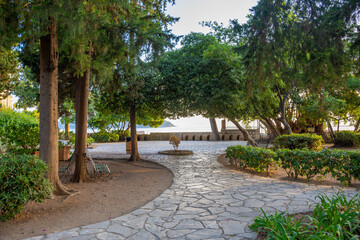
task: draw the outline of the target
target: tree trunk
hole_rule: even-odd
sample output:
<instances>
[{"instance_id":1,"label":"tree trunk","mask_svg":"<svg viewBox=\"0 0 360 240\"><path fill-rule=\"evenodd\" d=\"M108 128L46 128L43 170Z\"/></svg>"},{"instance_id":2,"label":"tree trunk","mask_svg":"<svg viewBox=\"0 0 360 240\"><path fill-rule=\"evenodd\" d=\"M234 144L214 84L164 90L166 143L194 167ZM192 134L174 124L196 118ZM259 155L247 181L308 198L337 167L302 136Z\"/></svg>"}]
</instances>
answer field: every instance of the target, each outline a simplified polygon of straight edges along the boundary
<instances>
[{"instance_id":1,"label":"tree trunk","mask_svg":"<svg viewBox=\"0 0 360 240\"><path fill-rule=\"evenodd\" d=\"M70 113L67 111L65 114L65 121L66 119L65 126L65 138L69 140L70 125L69 120Z\"/></svg>"},{"instance_id":2,"label":"tree trunk","mask_svg":"<svg viewBox=\"0 0 360 240\"><path fill-rule=\"evenodd\" d=\"M291 134L292 132L291 128L289 124L286 119L286 102L289 95L289 92L286 93L284 97L283 98L279 87L277 84L277 93L280 101L279 104L280 114L280 118L277 119L284 125L287 134Z\"/></svg>"},{"instance_id":3,"label":"tree trunk","mask_svg":"<svg viewBox=\"0 0 360 240\"><path fill-rule=\"evenodd\" d=\"M256 147L260 146L254 141L245 128L244 128L234 119L226 117L243 133L245 140L246 140L250 143L249 144L255 147Z\"/></svg>"},{"instance_id":4,"label":"tree trunk","mask_svg":"<svg viewBox=\"0 0 360 240\"><path fill-rule=\"evenodd\" d=\"M330 136L335 143L335 136L334 131L332 127L331 122L328 120L326 120L328 128L330 135Z\"/></svg>"},{"instance_id":5,"label":"tree trunk","mask_svg":"<svg viewBox=\"0 0 360 240\"><path fill-rule=\"evenodd\" d=\"M360 118L359 118L356 123L354 127L354 132L357 132L359 130L360 122Z\"/></svg>"},{"instance_id":6,"label":"tree trunk","mask_svg":"<svg viewBox=\"0 0 360 240\"><path fill-rule=\"evenodd\" d=\"M131 157L130 155L129 161L139 161L140 159L140 157L138 151L137 137L136 128L136 108L134 104L131 104L130 109L130 116L131 134Z\"/></svg>"},{"instance_id":7,"label":"tree trunk","mask_svg":"<svg viewBox=\"0 0 360 240\"><path fill-rule=\"evenodd\" d=\"M76 88L75 92L76 98L76 124L75 147L75 155L76 159L75 170L73 180L75 182L86 182L90 181L89 177L87 173L86 160L86 150L87 128L88 101L89 93L90 66L88 67L84 74L76 80Z\"/></svg>"},{"instance_id":8,"label":"tree trunk","mask_svg":"<svg viewBox=\"0 0 360 240\"><path fill-rule=\"evenodd\" d=\"M285 118L282 117L278 119L284 126L286 130L287 135L288 134L291 134L292 132L292 130L289 124Z\"/></svg>"},{"instance_id":9,"label":"tree trunk","mask_svg":"<svg viewBox=\"0 0 360 240\"><path fill-rule=\"evenodd\" d=\"M54 187L54 195L65 195L70 194L60 180L58 174L58 166L59 162L58 157L58 78L58 62L59 56L57 38L57 24L55 20L51 19L52 21L49 23L48 28L49 34L40 38L40 150L39 157L47 163L48 167L47 177Z\"/></svg>"},{"instance_id":10,"label":"tree trunk","mask_svg":"<svg viewBox=\"0 0 360 240\"><path fill-rule=\"evenodd\" d=\"M211 128L212 132L213 139L211 140L216 141L220 141L220 137L216 122L215 118L209 118Z\"/></svg>"},{"instance_id":11,"label":"tree trunk","mask_svg":"<svg viewBox=\"0 0 360 240\"><path fill-rule=\"evenodd\" d=\"M276 118L272 120L275 122L275 123L277 131L281 134L279 135L285 134L285 130L286 131L282 126L282 123L277 119Z\"/></svg>"},{"instance_id":12,"label":"tree trunk","mask_svg":"<svg viewBox=\"0 0 360 240\"><path fill-rule=\"evenodd\" d=\"M271 120L272 119L267 118L263 118L264 122L266 123L269 128L269 130L273 136L271 136L275 138L281 135L280 131L277 128Z\"/></svg>"}]
</instances>

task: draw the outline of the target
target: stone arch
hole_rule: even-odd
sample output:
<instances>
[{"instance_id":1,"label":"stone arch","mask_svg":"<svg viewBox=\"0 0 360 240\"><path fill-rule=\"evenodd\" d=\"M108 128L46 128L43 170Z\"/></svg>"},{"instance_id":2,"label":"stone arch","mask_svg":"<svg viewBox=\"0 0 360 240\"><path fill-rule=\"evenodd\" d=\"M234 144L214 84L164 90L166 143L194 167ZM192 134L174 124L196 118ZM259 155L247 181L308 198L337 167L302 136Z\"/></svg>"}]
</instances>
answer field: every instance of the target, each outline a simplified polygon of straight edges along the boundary
<instances>
[{"instance_id":1,"label":"stone arch","mask_svg":"<svg viewBox=\"0 0 360 240\"><path fill-rule=\"evenodd\" d=\"M196 136L194 135L192 138L193 142L194 141L196 140Z\"/></svg>"},{"instance_id":2,"label":"stone arch","mask_svg":"<svg viewBox=\"0 0 360 240\"><path fill-rule=\"evenodd\" d=\"M140 136L137 136L137 141L140 141Z\"/></svg>"},{"instance_id":3,"label":"stone arch","mask_svg":"<svg viewBox=\"0 0 360 240\"><path fill-rule=\"evenodd\" d=\"M223 136L221 138L223 142L225 139L225 135L221 135Z\"/></svg>"},{"instance_id":4,"label":"stone arch","mask_svg":"<svg viewBox=\"0 0 360 240\"><path fill-rule=\"evenodd\" d=\"M233 140L233 135L230 135L229 138L230 141Z\"/></svg>"},{"instance_id":5,"label":"stone arch","mask_svg":"<svg viewBox=\"0 0 360 240\"><path fill-rule=\"evenodd\" d=\"M203 140L203 136L200 136L199 139L201 142Z\"/></svg>"},{"instance_id":6,"label":"stone arch","mask_svg":"<svg viewBox=\"0 0 360 240\"><path fill-rule=\"evenodd\" d=\"M189 139L189 138L186 134L185 139L187 142Z\"/></svg>"},{"instance_id":7,"label":"stone arch","mask_svg":"<svg viewBox=\"0 0 360 240\"><path fill-rule=\"evenodd\" d=\"M207 137L207 141L210 141L211 136L209 134Z\"/></svg>"},{"instance_id":8,"label":"stone arch","mask_svg":"<svg viewBox=\"0 0 360 240\"><path fill-rule=\"evenodd\" d=\"M241 136L239 135L237 135L237 140L241 140Z\"/></svg>"},{"instance_id":9,"label":"stone arch","mask_svg":"<svg viewBox=\"0 0 360 240\"><path fill-rule=\"evenodd\" d=\"M147 141L147 136L144 136L144 141Z\"/></svg>"}]
</instances>

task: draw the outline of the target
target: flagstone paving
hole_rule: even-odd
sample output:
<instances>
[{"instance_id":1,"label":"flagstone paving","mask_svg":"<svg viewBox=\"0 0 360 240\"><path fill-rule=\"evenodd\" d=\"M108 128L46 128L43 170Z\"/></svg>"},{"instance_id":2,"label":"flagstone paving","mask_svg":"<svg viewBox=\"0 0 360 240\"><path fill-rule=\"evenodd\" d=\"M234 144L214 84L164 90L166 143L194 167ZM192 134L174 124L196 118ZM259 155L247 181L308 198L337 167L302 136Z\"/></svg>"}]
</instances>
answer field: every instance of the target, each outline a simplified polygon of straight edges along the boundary
<instances>
[{"instance_id":1,"label":"flagstone paving","mask_svg":"<svg viewBox=\"0 0 360 240\"><path fill-rule=\"evenodd\" d=\"M142 157L161 164L170 169L174 174L174 182L170 188L166 190L158 197L141 208L123 216L100 223L80 227L57 233L31 238L31 240L65 239L80 240L96 239L100 240L123 239L175 239L255 239L257 234L249 230L249 225L256 216L261 215L260 207L269 214L278 211L287 211L291 213L309 211L310 206L315 202L314 197L321 193L333 194L341 190L350 196L357 194L358 189L332 187L286 182L269 178L257 177L237 171L226 169L216 161L218 155L223 153L228 145L246 144L245 142L235 141L227 142L182 142L180 146L184 149L195 151L193 156L170 156L158 155L157 152L171 148L168 142L139 142ZM103 144L92 150L92 156L97 157L106 155L115 157L125 153L125 144Z\"/></svg>"}]
</instances>

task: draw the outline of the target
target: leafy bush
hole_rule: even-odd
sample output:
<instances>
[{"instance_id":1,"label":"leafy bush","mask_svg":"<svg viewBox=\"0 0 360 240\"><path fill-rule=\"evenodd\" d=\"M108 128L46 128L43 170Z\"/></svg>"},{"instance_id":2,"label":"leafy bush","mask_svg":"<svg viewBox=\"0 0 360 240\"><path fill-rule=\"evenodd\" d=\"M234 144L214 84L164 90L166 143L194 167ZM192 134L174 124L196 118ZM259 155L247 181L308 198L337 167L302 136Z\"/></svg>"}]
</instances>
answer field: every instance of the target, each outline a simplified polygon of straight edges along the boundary
<instances>
[{"instance_id":1,"label":"leafy bush","mask_svg":"<svg viewBox=\"0 0 360 240\"><path fill-rule=\"evenodd\" d=\"M358 133L350 131L341 131L335 133L335 144L336 146L351 147L356 147L360 145L360 133Z\"/></svg>"},{"instance_id":2,"label":"leafy bush","mask_svg":"<svg viewBox=\"0 0 360 240\"><path fill-rule=\"evenodd\" d=\"M17 153L33 153L36 149L39 144L39 122L37 118L28 114L16 112L10 109L0 109L0 140L6 147L8 152Z\"/></svg>"},{"instance_id":3,"label":"leafy bush","mask_svg":"<svg viewBox=\"0 0 360 240\"><path fill-rule=\"evenodd\" d=\"M89 145L95 142L95 140L91 137L87 137L86 142L87 145Z\"/></svg>"},{"instance_id":4,"label":"leafy bush","mask_svg":"<svg viewBox=\"0 0 360 240\"><path fill-rule=\"evenodd\" d=\"M343 184L347 186L350 184L352 179L360 180L360 151L323 150L319 152L307 149L297 149L293 150L287 149L280 149L275 153L270 150L246 146L232 146L227 148L226 152L226 156L232 164L236 165L245 169L249 168L259 172L269 171L268 170L270 166L279 166L285 170L290 177L298 178L299 176L304 177L309 180L315 176L324 177L329 173L335 178Z\"/></svg>"},{"instance_id":5,"label":"leafy bush","mask_svg":"<svg viewBox=\"0 0 360 240\"><path fill-rule=\"evenodd\" d=\"M349 151L333 150L329 155L326 160L326 166L330 174L335 178L342 183L347 186L351 183L352 178L357 179L355 180L360 180L360 151Z\"/></svg>"},{"instance_id":6,"label":"leafy bush","mask_svg":"<svg viewBox=\"0 0 360 240\"><path fill-rule=\"evenodd\" d=\"M287 172L288 176L296 178L299 176L305 177L309 180L316 175L324 176L329 173L339 181L345 185L349 185L352 178L360 180L360 152L358 151L324 150L319 152L306 149L298 150L281 149L276 152L276 157L281 164L281 167Z\"/></svg>"},{"instance_id":7,"label":"leafy bush","mask_svg":"<svg viewBox=\"0 0 360 240\"><path fill-rule=\"evenodd\" d=\"M288 216L285 212L278 214L276 211L274 215L266 215L264 211L261 209L264 215L263 217L256 217L253 224L249 227L253 230L261 231L266 233L268 239L302 239L306 240L315 239L340 239L347 240L358 239L360 232L360 197L357 195L349 200L346 197L343 193L338 193L330 198L325 194L315 197L321 200L316 205L313 213L313 217L308 216L308 223L303 222L304 218L295 220L293 216Z\"/></svg>"},{"instance_id":8,"label":"leafy bush","mask_svg":"<svg viewBox=\"0 0 360 240\"><path fill-rule=\"evenodd\" d=\"M115 132L119 136L117 141L125 141L126 137L130 137L131 135L130 131L128 130L114 130L110 133L115 134Z\"/></svg>"},{"instance_id":9,"label":"leafy bush","mask_svg":"<svg viewBox=\"0 0 360 240\"><path fill-rule=\"evenodd\" d=\"M227 148L226 153L226 157L230 159L230 162L241 167L245 169L248 168L252 169L258 172L263 172L266 170L268 174L269 166L276 166L277 161L275 159L275 153L271 150L248 146L243 146L239 145L237 146L232 146Z\"/></svg>"},{"instance_id":10,"label":"leafy bush","mask_svg":"<svg viewBox=\"0 0 360 240\"><path fill-rule=\"evenodd\" d=\"M98 132L93 134L92 137L93 138L95 142L99 143L112 142L117 142L119 138L119 135L117 133L113 132L109 132L101 131L103 132Z\"/></svg>"},{"instance_id":11,"label":"leafy bush","mask_svg":"<svg viewBox=\"0 0 360 240\"><path fill-rule=\"evenodd\" d=\"M309 180L313 177L318 174L325 175L326 173L326 159L330 157L332 151L323 151L319 152L306 149L301 149L303 150L297 149L293 150L287 149L279 149L276 153L276 157L281 164L281 167L287 172L288 176L295 177L293 178L298 178L298 176L306 177L307 180Z\"/></svg>"},{"instance_id":12,"label":"leafy bush","mask_svg":"<svg viewBox=\"0 0 360 240\"><path fill-rule=\"evenodd\" d=\"M17 214L19 214L22 210L24 205L31 200L38 202L40 202L44 199L50 197L52 186L45 177L45 175L47 168L46 164L37 157L30 155L23 155L1 154L0 157L0 220L3 222L12 218Z\"/></svg>"},{"instance_id":13,"label":"leafy bush","mask_svg":"<svg viewBox=\"0 0 360 240\"><path fill-rule=\"evenodd\" d=\"M311 150L320 151L322 150L322 146L324 142L322 136L315 134L291 134L289 135L282 135L276 138L275 143L275 149L280 149L284 148L291 149L301 149L306 148Z\"/></svg>"}]
</instances>

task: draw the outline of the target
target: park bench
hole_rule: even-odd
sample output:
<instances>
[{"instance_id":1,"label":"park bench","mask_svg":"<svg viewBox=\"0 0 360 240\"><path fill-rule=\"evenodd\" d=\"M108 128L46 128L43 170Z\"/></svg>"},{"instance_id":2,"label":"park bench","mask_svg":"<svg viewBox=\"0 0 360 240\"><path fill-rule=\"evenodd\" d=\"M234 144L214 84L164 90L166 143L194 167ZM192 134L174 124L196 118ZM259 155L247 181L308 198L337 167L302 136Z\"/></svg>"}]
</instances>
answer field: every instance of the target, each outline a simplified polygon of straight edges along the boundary
<instances>
[{"instance_id":1,"label":"park bench","mask_svg":"<svg viewBox=\"0 0 360 240\"><path fill-rule=\"evenodd\" d=\"M107 176L111 176L111 172L107 164L99 164L94 162L89 152L87 150L87 156L91 163L94 169L94 173L95 177L98 175L103 176L101 175Z\"/></svg>"}]
</instances>

